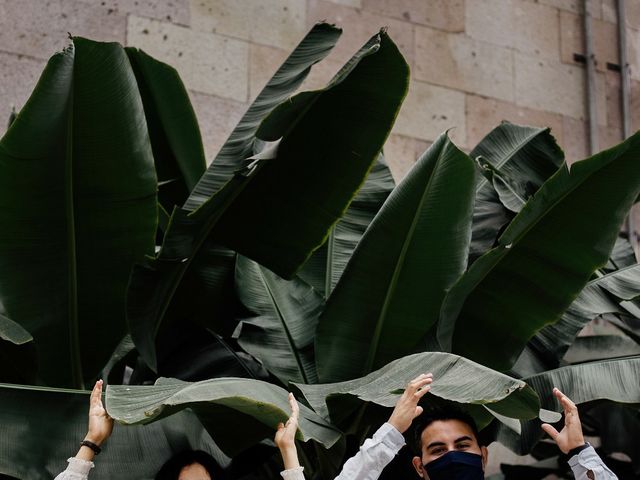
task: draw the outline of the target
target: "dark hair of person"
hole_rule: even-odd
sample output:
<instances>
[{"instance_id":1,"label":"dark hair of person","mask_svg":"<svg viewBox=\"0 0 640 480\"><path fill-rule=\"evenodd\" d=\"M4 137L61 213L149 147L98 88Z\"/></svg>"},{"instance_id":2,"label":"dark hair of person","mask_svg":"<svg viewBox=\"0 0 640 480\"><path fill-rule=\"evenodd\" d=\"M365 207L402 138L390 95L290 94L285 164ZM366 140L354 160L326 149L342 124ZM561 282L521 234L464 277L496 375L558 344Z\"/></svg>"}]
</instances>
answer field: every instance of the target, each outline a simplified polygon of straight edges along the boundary
<instances>
[{"instance_id":1,"label":"dark hair of person","mask_svg":"<svg viewBox=\"0 0 640 480\"><path fill-rule=\"evenodd\" d=\"M464 423L470 427L477 441L481 445L481 441L476 423L472 417L464 411L456 409L448 409L444 410L432 410L423 412L413 423L408 436L408 441L409 445L416 455L422 456L422 434L426 428L436 421L442 421L457 420Z\"/></svg>"},{"instance_id":2,"label":"dark hair of person","mask_svg":"<svg viewBox=\"0 0 640 480\"><path fill-rule=\"evenodd\" d=\"M203 466L213 480L225 480L224 471L211 455L203 451L188 450L177 454L172 457L164 464L156 475L155 480L177 480L182 469L187 466L195 464L199 464Z\"/></svg>"}]
</instances>

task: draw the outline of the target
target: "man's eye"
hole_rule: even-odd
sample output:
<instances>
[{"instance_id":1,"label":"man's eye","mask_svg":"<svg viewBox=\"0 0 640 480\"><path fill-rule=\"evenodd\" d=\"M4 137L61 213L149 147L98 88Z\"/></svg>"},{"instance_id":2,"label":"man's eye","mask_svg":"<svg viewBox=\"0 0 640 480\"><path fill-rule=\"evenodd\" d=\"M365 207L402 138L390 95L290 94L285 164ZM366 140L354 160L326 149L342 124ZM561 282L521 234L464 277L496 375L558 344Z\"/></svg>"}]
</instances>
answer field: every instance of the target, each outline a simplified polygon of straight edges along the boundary
<instances>
[{"instance_id":1,"label":"man's eye","mask_svg":"<svg viewBox=\"0 0 640 480\"><path fill-rule=\"evenodd\" d=\"M431 451L432 455L439 455L447 451L446 450L445 448L437 448Z\"/></svg>"},{"instance_id":2,"label":"man's eye","mask_svg":"<svg viewBox=\"0 0 640 480\"><path fill-rule=\"evenodd\" d=\"M459 444L458 443L457 448L461 450L464 449L470 448L470 444L462 443L464 444Z\"/></svg>"}]
</instances>

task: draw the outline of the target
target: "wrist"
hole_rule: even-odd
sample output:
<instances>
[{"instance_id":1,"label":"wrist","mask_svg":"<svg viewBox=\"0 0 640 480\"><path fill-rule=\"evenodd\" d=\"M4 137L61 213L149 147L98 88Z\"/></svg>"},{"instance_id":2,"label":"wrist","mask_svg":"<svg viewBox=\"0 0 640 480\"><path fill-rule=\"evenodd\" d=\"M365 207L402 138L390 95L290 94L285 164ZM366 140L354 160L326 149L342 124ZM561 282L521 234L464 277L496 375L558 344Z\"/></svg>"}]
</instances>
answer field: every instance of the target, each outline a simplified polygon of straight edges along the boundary
<instances>
[{"instance_id":1,"label":"wrist","mask_svg":"<svg viewBox=\"0 0 640 480\"><path fill-rule=\"evenodd\" d=\"M84 438L84 440L88 441L100 447L107 440L104 436L92 434L90 431Z\"/></svg>"}]
</instances>

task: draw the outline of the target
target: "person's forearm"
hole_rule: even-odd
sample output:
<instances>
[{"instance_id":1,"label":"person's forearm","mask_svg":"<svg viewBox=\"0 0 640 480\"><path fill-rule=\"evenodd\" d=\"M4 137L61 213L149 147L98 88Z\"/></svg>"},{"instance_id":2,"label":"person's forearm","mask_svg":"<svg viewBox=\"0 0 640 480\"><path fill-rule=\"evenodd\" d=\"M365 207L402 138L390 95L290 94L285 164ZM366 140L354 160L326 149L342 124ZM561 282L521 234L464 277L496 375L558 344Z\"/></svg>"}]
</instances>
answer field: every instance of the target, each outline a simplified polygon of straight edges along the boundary
<instances>
[{"instance_id":1,"label":"person's forearm","mask_svg":"<svg viewBox=\"0 0 640 480\"><path fill-rule=\"evenodd\" d=\"M294 444L293 446L289 447L281 448L280 451L283 461L285 471L286 470L294 469L300 466L296 448Z\"/></svg>"}]
</instances>

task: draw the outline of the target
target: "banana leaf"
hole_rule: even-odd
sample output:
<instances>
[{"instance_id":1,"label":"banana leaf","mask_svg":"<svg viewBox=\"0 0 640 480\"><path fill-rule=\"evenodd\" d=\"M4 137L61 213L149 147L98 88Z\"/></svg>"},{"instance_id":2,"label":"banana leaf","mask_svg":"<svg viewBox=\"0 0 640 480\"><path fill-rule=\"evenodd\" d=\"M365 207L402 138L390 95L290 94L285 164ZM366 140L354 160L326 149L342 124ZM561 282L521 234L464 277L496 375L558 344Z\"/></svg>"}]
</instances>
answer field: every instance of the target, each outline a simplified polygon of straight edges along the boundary
<instances>
[{"instance_id":1,"label":"banana leaf","mask_svg":"<svg viewBox=\"0 0 640 480\"><path fill-rule=\"evenodd\" d=\"M544 184L510 224L499 240L499 245L478 259L449 292L445 300L438 328L438 337L442 347L499 370L507 370L513 366L530 338L544 326L557 322L587 283L595 270L605 265L616 240L621 224L640 190L640 134L636 134L621 144L573 165L570 172L565 165Z\"/></svg>"},{"instance_id":2,"label":"banana leaf","mask_svg":"<svg viewBox=\"0 0 640 480\"><path fill-rule=\"evenodd\" d=\"M33 342L33 337L23 328L18 324L0 313L0 382L23 383L32 383L36 381L37 364L36 359L36 353Z\"/></svg>"},{"instance_id":3,"label":"banana leaf","mask_svg":"<svg viewBox=\"0 0 640 480\"><path fill-rule=\"evenodd\" d=\"M392 174L385 161L384 156L380 154L377 161L373 166L366 179L364 184L351 202L347 210L332 230L325 244L313 254L298 273L299 277L311 285L326 298L334 289L363 234L395 186Z\"/></svg>"},{"instance_id":4,"label":"banana leaf","mask_svg":"<svg viewBox=\"0 0 640 480\"><path fill-rule=\"evenodd\" d=\"M476 185L476 198L473 216L472 238L470 248L470 256L473 261L493 246L497 239L500 230L512 220L514 212L518 212L530 197L562 164L564 157L549 129L524 126L504 122L486 135L470 153L470 157L479 163L483 176Z\"/></svg>"},{"instance_id":5,"label":"banana leaf","mask_svg":"<svg viewBox=\"0 0 640 480\"><path fill-rule=\"evenodd\" d=\"M172 67L155 59L137 48L127 47L125 50L134 72L144 107L159 185L158 200L165 212L171 212L176 205L182 205L204 172L206 165L203 145L197 120L186 89L179 76L178 72Z\"/></svg>"},{"instance_id":6,"label":"banana leaf","mask_svg":"<svg viewBox=\"0 0 640 480\"><path fill-rule=\"evenodd\" d=\"M419 349L421 340L436 321L445 293L465 269L468 253L475 173L472 161L443 134L423 155L405 178L390 195L362 238L330 298L320 319L316 339L316 354L319 378L322 382L339 381L361 376L395 359Z\"/></svg>"},{"instance_id":7,"label":"banana leaf","mask_svg":"<svg viewBox=\"0 0 640 480\"><path fill-rule=\"evenodd\" d=\"M180 303L174 304L176 292L190 292L182 283L189 278L191 265L199 269L199 255L207 255L207 241L221 243L244 254L283 277L290 277L311 252L321 244L332 225L340 216L362 182L388 134L407 87L408 67L395 45L382 33L373 38L331 87L315 93L306 110L294 123L279 123L283 113L273 113L275 120L266 120L269 130L286 129L295 125L284 137L277 148L269 150L273 158L264 155L242 169L219 191L192 214L182 208L174 211L162 248L156 258L136 269L132 277L127 309L132 336L140 353L151 368L156 369L155 336L165 328L162 323L172 323L167 311L181 312ZM376 115L363 116L358 113L363 105L375 106ZM344 136L343 131L356 131L357 135ZM282 107L296 104L295 96Z\"/></svg>"},{"instance_id":8,"label":"banana leaf","mask_svg":"<svg viewBox=\"0 0 640 480\"><path fill-rule=\"evenodd\" d=\"M640 355L640 344L625 336L619 335L596 335L590 336L577 337L564 356L565 361L572 364L630 356Z\"/></svg>"},{"instance_id":9,"label":"banana leaf","mask_svg":"<svg viewBox=\"0 0 640 480\"><path fill-rule=\"evenodd\" d=\"M156 200L157 183L142 103L130 64L122 47L114 43L100 43L76 37L70 46L50 59L32 95L0 142L0 292L7 315L32 334L38 353L39 376L45 384L61 386L81 386L98 374L125 333L125 293L132 264L153 251L157 219Z\"/></svg>"},{"instance_id":10,"label":"banana leaf","mask_svg":"<svg viewBox=\"0 0 640 480\"><path fill-rule=\"evenodd\" d=\"M331 51L340 37L342 30L326 23L317 23L285 61L256 98L233 131L205 173L193 189L184 205L185 210L192 211L200 206L230 180L246 159L255 153L255 134L262 120L278 105L291 96L300 86L309 73L312 66L326 57Z\"/></svg>"},{"instance_id":11,"label":"banana leaf","mask_svg":"<svg viewBox=\"0 0 640 480\"><path fill-rule=\"evenodd\" d=\"M324 306L324 300L313 288L298 278L287 281L282 279L270 271L245 257L239 256L237 260L235 280L238 295L243 304L255 316L242 319L235 335L240 346L263 363L265 367L282 381L285 386L290 382L317 383L313 343L318 318Z\"/></svg>"},{"instance_id":12,"label":"banana leaf","mask_svg":"<svg viewBox=\"0 0 640 480\"><path fill-rule=\"evenodd\" d=\"M189 408L195 412L216 442L226 454L233 456L264 439L273 437L279 422L285 422L290 414L286 390L273 384L255 380L235 378L216 379L194 383L184 382L174 379L161 378L152 386L108 386L106 396L106 408L113 418L126 425L147 424ZM303 441L314 440L329 448L340 438L340 432L306 406L301 405L297 439Z\"/></svg>"},{"instance_id":13,"label":"banana leaf","mask_svg":"<svg viewBox=\"0 0 640 480\"><path fill-rule=\"evenodd\" d=\"M89 392L82 391L0 384L0 422L3 431L0 440L0 474L10 475L25 480L50 480L67 467L66 460L77 453L79 443L86 435ZM112 479L133 480L152 479L165 461L175 454L187 449L200 449L210 453L224 466L230 461L217 447L195 415L187 410L176 415L150 425L129 427L115 426L113 434L104 447L91 474L91 479L101 480Z\"/></svg>"},{"instance_id":14,"label":"banana leaf","mask_svg":"<svg viewBox=\"0 0 640 480\"><path fill-rule=\"evenodd\" d=\"M539 401L536 394L525 382L512 378L456 355L437 352L429 352L405 356L361 378L343 382L312 385L292 384L301 392L312 407L318 414L326 418L340 418L344 416L344 410L351 409L360 402L370 402L386 407L393 407L408 382L422 373L433 372L434 380L426 401L428 404L430 395L446 400L463 404L482 405L502 415L514 418L530 419L537 416L539 411Z\"/></svg>"},{"instance_id":15,"label":"banana leaf","mask_svg":"<svg viewBox=\"0 0 640 480\"><path fill-rule=\"evenodd\" d=\"M543 409L560 412L562 410L552 393L553 388L557 387L578 405L599 400L609 400L625 404L634 405L640 403L640 384L638 380L640 373L640 355L635 357L597 361L562 367L522 379L537 392ZM544 435L540 420L536 419L528 421L521 421L522 431L521 435L516 435L511 429L504 425L498 425L494 437L498 441L519 455L528 454Z\"/></svg>"}]
</instances>

